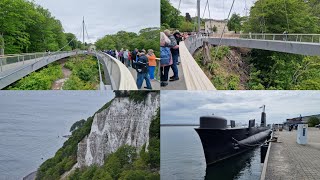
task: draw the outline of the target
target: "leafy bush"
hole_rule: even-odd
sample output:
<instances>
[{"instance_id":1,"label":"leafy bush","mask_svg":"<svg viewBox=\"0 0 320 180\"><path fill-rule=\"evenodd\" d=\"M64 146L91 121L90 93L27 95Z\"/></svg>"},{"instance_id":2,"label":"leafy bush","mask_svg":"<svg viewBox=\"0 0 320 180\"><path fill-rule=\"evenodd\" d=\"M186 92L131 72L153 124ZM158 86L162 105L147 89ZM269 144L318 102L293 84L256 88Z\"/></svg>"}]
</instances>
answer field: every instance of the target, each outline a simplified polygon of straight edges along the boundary
<instances>
[{"instance_id":1,"label":"leafy bush","mask_svg":"<svg viewBox=\"0 0 320 180\"><path fill-rule=\"evenodd\" d=\"M59 64L52 63L54 64L49 64L47 67L40 70L36 72L34 72L15 83L11 86L6 89L10 90L50 90L52 87L52 83L56 80L63 77L63 73L61 68Z\"/></svg>"},{"instance_id":2,"label":"leafy bush","mask_svg":"<svg viewBox=\"0 0 320 180\"><path fill-rule=\"evenodd\" d=\"M98 64L96 59L91 56L79 56L72 59L65 63L65 67L71 70L72 70L72 74L68 80L65 83L63 87L64 90L95 90L97 86L99 83L99 77ZM102 67L101 70L102 72Z\"/></svg>"},{"instance_id":3,"label":"leafy bush","mask_svg":"<svg viewBox=\"0 0 320 180\"><path fill-rule=\"evenodd\" d=\"M308 126L310 127L314 127L319 124L320 124L320 119L316 117L311 117L308 121Z\"/></svg>"}]
</instances>

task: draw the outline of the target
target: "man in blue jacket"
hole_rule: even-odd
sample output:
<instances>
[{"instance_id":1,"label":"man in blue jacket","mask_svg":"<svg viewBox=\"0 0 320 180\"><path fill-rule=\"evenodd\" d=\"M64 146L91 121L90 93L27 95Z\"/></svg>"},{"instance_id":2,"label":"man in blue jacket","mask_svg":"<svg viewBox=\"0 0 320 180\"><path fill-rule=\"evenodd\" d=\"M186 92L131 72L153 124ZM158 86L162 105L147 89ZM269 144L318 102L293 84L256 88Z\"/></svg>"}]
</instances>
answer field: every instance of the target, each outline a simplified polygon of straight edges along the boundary
<instances>
[{"instance_id":1,"label":"man in blue jacket","mask_svg":"<svg viewBox=\"0 0 320 180\"><path fill-rule=\"evenodd\" d=\"M137 85L138 89L141 89L144 79L146 81L146 85L148 85L144 88L152 90L152 87L150 82L149 71L149 65L148 58L145 54L146 52L145 50L141 50L140 54L139 52L139 57L136 62L135 65L137 73Z\"/></svg>"}]
</instances>

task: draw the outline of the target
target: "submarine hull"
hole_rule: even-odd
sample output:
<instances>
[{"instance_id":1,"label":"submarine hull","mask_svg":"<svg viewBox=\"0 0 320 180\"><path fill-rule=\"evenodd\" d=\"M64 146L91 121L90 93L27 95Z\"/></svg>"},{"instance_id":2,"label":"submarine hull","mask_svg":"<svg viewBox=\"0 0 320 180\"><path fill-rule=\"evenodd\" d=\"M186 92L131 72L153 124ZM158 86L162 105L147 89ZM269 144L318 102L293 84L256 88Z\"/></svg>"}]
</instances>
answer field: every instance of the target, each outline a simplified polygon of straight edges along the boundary
<instances>
[{"instance_id":1,"label":"submarine hull","mask_svg":"<svg viewBox=\"0 0 320 180\"><path fill-rule=\"evenodd\" d=\"M238 128L215 129L211 128L194 128L200 137L204 152L207 166L209 166L213 164L223 160L242 153L249 150L261 145L270 137L271 130L265 127Z\"/></svg>"}]
</instances>

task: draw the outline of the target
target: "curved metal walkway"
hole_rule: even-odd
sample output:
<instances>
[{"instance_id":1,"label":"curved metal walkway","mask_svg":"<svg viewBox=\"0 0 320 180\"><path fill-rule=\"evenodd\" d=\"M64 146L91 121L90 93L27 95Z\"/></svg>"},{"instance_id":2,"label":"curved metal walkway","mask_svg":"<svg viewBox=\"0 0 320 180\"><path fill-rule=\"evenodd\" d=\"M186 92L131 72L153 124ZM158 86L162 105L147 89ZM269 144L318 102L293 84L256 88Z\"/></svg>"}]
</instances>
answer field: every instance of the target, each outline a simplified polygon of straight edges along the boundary
<instances>
[{"instance_id":1,"label":"curved metal walkway","mask_svg":"<svg viewBox=\"0 0 320 180\"><path fill-rule=\"evenodd\" d=\"M215 88L211 82L196 62L192 56L196 50L203 46L203 42L207 42L213 45L222 45L227 46L242 47L254 49L268 50L273 51L312 56L316 55L320 55L320 34L253 34L242 34L224 35L220 44L220 39L219 35L211 37L203 36L191 36L183 42L181 42L179 46L181 62L181 67L179 73L183 73L184 79L183 86L180 81L179 87L175 86L176 84L174 82L169 84L170 85L164 89L199 90L215 90Z\"/></svg>"},{"instance_id":2,"label":"curved metal walkway","mask_svg":"<svg viewBox=\"0 0 320 180\"><path fill-rule=\"evenodd\" d=\"M50 54L48 53L39 53L29 54L15 55L0 57L0 89L4 88L15 82L31 73L51 63L61 59L79 54L84 54L86 51L72 51L70 52L55 52ZM137 90L137 86L130 72L124 65L108 55L101 53L93 52L92 55L96 56L102 65L105 73L105 78L107 81L107 83L111 85L111 89L116 90ZM100 84L100 89L102 90L109 89L101 81Z\"/></svg>"}]
</instances>

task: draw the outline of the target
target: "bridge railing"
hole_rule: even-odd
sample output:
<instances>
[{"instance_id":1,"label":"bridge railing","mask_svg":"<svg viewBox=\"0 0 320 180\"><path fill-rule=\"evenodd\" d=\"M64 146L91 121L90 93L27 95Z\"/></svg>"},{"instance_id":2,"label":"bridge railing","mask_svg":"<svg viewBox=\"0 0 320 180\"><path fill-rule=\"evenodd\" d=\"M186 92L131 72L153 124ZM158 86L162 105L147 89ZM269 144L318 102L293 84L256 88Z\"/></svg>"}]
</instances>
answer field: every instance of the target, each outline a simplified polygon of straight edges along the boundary
<instances>
[{"instance_id":1,"label":"bridge railing","mask_svg":"<svg viewBox=\"0 0 320 180\"><path fill-rule=\"evenodd\" d=\"M81 51L71 51L69 52L55 52L50 54L46 56L32 56L37 58L35 59L29 59L30 62L23 64L23 62L19 62L8 64L0 67L2 68L6 68L7 71L2 73L2 76L0 73L0 89L2 89L16 81L33 72L53 62L63 58L79 54L83 54L85 52ZM22 56L25 57L30 56L30 54ZM4 56L2 60L7 57L9 56ZM15 65L12 67L7 67L11 65Z\"/></svg>"},{"instance_id":2,"label":"bridge railing","mask_svg":"<svg viewBox=\"0 0 320 180\"><path fill-rule=\"evenodd\" d=\"M64 53L67 53L64 51L59 51L61 52L57 52L47 53L49 52L43 53L35 53L17 54L8 54L4 56L0 56L0 72L7 70L14 66L15 68L19 66L21 66L21 67L28 63L30 63L38 61L48 56L57 55Z\"/></svg>"},{"instance_id":3,"label":"bridge railing","mask_svg":"<svg viewBox=\"0 0 320 180\"><path fill-rule=\"evenodd\" d=\"M299 42L316 43L320 43L320 34L260 34L254 33L250 34L250 33L248 34L240 34L239 38L249 39L264 40L283 41Z\"/></svg>"},{"instance_id":4,"label":"bridge railing","mask_svg":"<svg viewBox=\"0 0 320 180\"><path fill-rule=\"evenodd\" d=\"M110 78L111 84L113 90L137 90L137 86L135 80L132 75L131 73L125 65L115 58L105 53L99 52L97 52L96 55L99 60L104 64L108 73Z\"/></svg>"},{"instance_id":5,"label":"bridge railing","mask_svg":"<svg viewBox=\"0 0 320 180\"><path fill-rule=\"evenodd\" d=\"M188 39L188 40L181 42L180 41L179 48L181 61L182 69L184 75L185 83L188 91L189 90L216 90L213 84L202 70L200 66L197 63L192 56L191 51L192 51L196 48L192 45L192 41L196 40L198 39Z\"/></svg>"}]
</instances>

